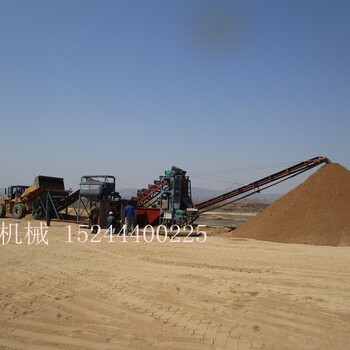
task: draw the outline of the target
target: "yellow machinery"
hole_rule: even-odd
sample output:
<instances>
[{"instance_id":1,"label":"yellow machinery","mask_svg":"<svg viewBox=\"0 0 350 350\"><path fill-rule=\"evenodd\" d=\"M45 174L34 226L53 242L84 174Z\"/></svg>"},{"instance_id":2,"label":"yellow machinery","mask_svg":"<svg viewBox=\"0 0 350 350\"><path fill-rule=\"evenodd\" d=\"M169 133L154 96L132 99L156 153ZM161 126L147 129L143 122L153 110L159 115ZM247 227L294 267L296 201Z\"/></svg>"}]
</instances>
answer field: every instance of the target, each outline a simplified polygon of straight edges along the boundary
<instances>
[{"instance_id":1,"label":"yellow machinery","mask_svg":"<svg viewBox=\"0 0 350 350\"><path fill-rule=\"evenodd\" d=\"M28 213L33 212L34 207L38 207L37 202L44 212L48 196L49 196L51 202L54 195L61 198L66 196L66 192L64 189L64 183L62 178L43 176L39 175L34 180L33 184L30 186L22 186L18 185L9 187L6 192L6 196L0 196L0 218L4 217L8 214L12 214L12 217L19 219L23 218Z\"/></svg>"}]
</instances>

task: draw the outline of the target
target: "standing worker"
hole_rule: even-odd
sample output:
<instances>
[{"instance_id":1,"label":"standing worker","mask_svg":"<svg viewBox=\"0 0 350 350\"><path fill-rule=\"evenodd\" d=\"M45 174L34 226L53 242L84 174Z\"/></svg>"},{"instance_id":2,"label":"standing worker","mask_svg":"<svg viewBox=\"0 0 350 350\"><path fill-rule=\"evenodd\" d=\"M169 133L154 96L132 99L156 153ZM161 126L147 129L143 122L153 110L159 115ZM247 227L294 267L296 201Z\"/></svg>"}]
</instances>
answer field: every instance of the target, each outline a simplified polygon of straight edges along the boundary
<instances>
[{"instance_id":1,"label":"standing worker","mask_svg":"<svg viewBox=\"0 0 350 350\"><path fill-rule=\"evenodd\" d=\"M117 220L114 214L114 212L110 211L108 217L106 219L106 226L108 230L109 235L110 234L114 233L117 227Z\"/></svg>"},{"instance_id":2,"label":"standing worker","mask_svg":"<svg viewBox=\"0 0 350 350\"><path fill-rule=\"evenodd\" d=\"M135 210L133 206L129 203L124 207L124 217L126 228L126 233L133 232L134 228Z\"/></svg>"},{"instance_id":3,"label":"standing worker","mask_svg":"<svg viewBox=\"0 0 350 350\"><path fill-rule=\"evenodd\" d=\"M92 231L95 235L98 231L98 221L100 213L100 209L97 206L95 201L94 201L91 208L89 217L90 223L90 227L92 227Z\"/></svg>"},{"instance_id":4,"label":"standing worker","mask_svg":"<svg viewBox=\"0 0 350 350\"><path fill-rule=\"evenodd\" d=\"M47 206L46 215L46 225L49 226L50 226L52 214L52 210L50 205Z\"/></svg>"},{"instance_id":5,"label":"standing worker","mask_svg":"<svg viewBox=\"0 0 350 350\"><path fill-rule=\"evenodd\" d=\"M49 202L49 197L47 194L46 201L46 224L49 228L51 221L52 214L51 207L51 206Z\"/></svg>"}]
</instances>

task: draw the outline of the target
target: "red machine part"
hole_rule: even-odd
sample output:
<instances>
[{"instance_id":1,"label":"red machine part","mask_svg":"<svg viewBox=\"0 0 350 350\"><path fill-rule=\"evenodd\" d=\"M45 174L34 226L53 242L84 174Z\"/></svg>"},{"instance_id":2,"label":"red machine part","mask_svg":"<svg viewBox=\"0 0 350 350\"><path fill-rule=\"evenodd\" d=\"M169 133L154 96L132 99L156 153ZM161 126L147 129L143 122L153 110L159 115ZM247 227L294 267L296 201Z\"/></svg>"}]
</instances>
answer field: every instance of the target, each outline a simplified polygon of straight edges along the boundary
<instances>
[{"instance_id":1,"label":"red machine part","mask_svg":"<svg viewBox=\"0 0 350 350\"><path fill-rule=\"evenodd\" d=\"M137 202L138 207L142 207L148 203L151 200L160 194L162 188L165 189L167 188L169 184L168 181L164 180L163 180L149 188L148 190L141 194L141 195L138 199L138 204Z\"/></svg>"},{"instance_id":2,"label":"red machine part","mask_svg":"<svg viewBox=\"0 0 350 350\"><path fill-rule=\"evenodd\" d=\"M157 225L159 221L160 212L160 208L142 208L138 207L137 210L137 221L140 226L143 227L149 224L150 225Z\"/></svg>"}]
</instances>

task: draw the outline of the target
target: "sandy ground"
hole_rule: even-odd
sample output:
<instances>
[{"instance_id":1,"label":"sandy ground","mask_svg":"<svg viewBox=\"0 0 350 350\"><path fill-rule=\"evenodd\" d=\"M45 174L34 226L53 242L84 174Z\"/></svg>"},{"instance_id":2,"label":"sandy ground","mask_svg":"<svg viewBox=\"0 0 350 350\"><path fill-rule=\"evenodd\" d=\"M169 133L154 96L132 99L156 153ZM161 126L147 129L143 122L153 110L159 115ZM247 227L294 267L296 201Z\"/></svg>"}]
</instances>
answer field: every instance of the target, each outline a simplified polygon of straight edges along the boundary
<instances>
[{"instance_id":1,"label":"sandy ground","mask_svg":"<svg viewBox=\"0 0 350 350\"><path fill-rule=\"evenodd\" d=\"M71 237L66 223L52 223L43 242L35 244L40 235L30 235L35 242L29 245L25 237L27 221L18 223L18 234L24 243L16 244L13 235L8 243L1 245L0 261L2 269L0 284L0 349L243 349L348 349L350 341L350 247L336 247L273 243L208 235L206 242L171 242L159 243L150 236L146 236L152 243L146 243L142 237L137 244L135 236L125 239L113 237L113 244L105 237L98 243L87 242L79 243L78 225L71 224ZM16 221L5 219L3 228ZM38 226L41 222L31 221L32 226Z\"/></svg>"}]
</instances>

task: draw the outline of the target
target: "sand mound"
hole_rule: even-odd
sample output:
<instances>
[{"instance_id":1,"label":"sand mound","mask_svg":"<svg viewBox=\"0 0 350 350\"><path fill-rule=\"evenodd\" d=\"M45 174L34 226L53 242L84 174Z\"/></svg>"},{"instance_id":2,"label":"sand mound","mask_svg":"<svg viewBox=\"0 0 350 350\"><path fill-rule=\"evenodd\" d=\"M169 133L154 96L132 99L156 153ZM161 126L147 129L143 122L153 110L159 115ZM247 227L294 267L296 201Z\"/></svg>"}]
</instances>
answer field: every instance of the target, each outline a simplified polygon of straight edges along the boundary
<instances>
[{"instance_id":1,"label":"sand mound","mask_svg":"<svg viewBox=\"0 0 350 350\"><path fill-rule=\"evenodd\" d=\"M300 243L316 245L350 246L350 171L338 164L332 163L324 166L318 170L304 182L272 204L265 210L233 232L231 236L286 243Z\"/></svg>"}]
</instances>

